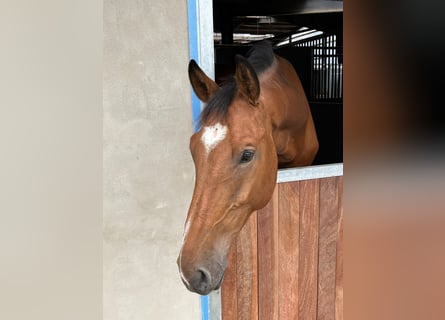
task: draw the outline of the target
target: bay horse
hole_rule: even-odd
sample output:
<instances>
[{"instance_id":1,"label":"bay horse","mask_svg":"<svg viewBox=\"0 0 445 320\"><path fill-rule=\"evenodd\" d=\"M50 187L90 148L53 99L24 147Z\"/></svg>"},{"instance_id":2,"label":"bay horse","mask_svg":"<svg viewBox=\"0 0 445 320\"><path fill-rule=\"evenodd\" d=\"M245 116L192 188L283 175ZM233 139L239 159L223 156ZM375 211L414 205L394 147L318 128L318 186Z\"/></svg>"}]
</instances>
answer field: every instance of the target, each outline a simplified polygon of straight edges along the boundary
<instances>
[{"instance_id":1,"label":"bay horse","mask_svg":"<svg viewBox=\"0 0 445 320\"><path fill-rule=\"evenodd\" d=\"M190 149L195 167L195 186L185 225L183 244L177 261L182 281L190 291L205 295L220 287L227 264L227 255L232 242L242 228L253 211L263 208L271 199L276 182L277 168L311 165L318 150L318 141L309 105L298 76L292 65L287 60L274 54L271 44L265 40L253 46L245 58L239 55L235 56L236 66L235 74L220 87L202 71L194 60L189 61L188 73L191 85L198 98L207 104L200 114L200 129L190 137Z\"/></svg>"}]
</instances>

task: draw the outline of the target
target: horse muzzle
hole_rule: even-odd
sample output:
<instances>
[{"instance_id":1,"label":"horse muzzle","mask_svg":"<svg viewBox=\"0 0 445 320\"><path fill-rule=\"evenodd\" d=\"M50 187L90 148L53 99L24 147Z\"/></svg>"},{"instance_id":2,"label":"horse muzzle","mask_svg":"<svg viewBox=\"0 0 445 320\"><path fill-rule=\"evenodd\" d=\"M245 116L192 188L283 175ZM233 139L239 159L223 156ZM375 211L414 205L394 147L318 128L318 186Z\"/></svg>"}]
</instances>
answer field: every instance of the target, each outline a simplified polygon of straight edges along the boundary
<instances>
[{"instance_id":1,"label":"horse muzzle","mask_svg":"<svg viewBox=\"0 0 445 320\"><path fill-rule=\"evenodd\" d=\"M226 266L225 262L221 264L215 262L206 264L206 266L202 264L194 264L189 267L181 261L181 255L177 261L181 278L181 279L188 290L197 293L201 295L207 295L212 291L220 288L223 278L224 273Z\"/></svg>"}]
</instances>

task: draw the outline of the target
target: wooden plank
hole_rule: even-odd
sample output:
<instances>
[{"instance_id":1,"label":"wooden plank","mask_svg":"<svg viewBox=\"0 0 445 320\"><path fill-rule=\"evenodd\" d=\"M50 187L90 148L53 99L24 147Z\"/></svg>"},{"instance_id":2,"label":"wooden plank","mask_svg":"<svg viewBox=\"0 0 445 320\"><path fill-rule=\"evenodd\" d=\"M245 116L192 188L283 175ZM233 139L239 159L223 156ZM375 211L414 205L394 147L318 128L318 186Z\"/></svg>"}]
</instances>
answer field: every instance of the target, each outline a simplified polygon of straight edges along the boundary
<instances>
[{"instance_id":1,"label":"wooden plank","mask_svg":"<svg viewBox=\"0 0 445 320\"><path fill-rule=\"evenodd\" d=\"M236 281L237 263L237 240L232 245L229 251L227 264L227 268L225 272L221 290L222 320L237 320L237 285Z\"/></svg>"},{"instance_id":2,"label":"wooden plank","mask_svg":"<svg viewBox=\"0 0 445 320\"><path fill-rule=\"evenodd\" d=\"M259 291L258 296L258 318L262 320L278 320L278 294L279 290L278 285L278 250L276 250L277 244L277 229L278 227L276 219L278 219L278 189L276 186L272 199L266 207L258 211L258 276L259 282L258 287Z\"/></svg>"},{"instance_id":3,"label":"wooden plank","mask_svg":"<svg viewBox=\"0 0 445 320\"><path fill-rule=\"evenodd\" d=\"M237 319L254 320L258 320L258 279L257 248L257 212L254 212L248 220L238 236L237 243L237 274L236 278L237 288Z\"/></svg>"},{"instance_id":4,"label":"wooden plank","mask_svg":"<svg viewBox=\"0 0 445 320\"><path fill-rule=\"evenodd\" d=\"M338 177L338 199L339 197L338 206L338 227L337 242L336 255L337 259L336 264L336 285L335 308L335 320L343 320L343 177Z\"/></svg>"},{"instance_id":5,"label":"wooden plank","mask_svg":"<svg viewBox=\"0 0 445 320\"><path fill-rule=\"evenodd\" d=\"M317 318L325 320L335 320L335 314L336 264L337 229L338 211L338 180L335 176L330 178L325 178L320 180L320 191L319 200L320 204L319 221L319 241L318 264L318 305Z\"/></svg>"},{"instance_id":6,"label":"wooden plank","mask_svg":"<svg viewBox=\"0 0 445 320\"><path fill-rule=\"evenodd\" d=\"M298 320L298 276L299 254L299 186L298 182L291 182L279 184L278 238L279 244L278 248L279 262L279 276L278 280L279 294L279 320L286 320L291 319Z\"/></svg>"},{"instance_id":7,"label":"wooden plank","mask_svg":"<svg viewBox=\"0 0 445 320\"><path fill-rule=\"evenodd\" d=\"M343 320L343 206L342 201L343 177L325 178L278 184L270 202L265 208L252 215L238 237L235 246L232 246L228 259L228 268L226 272L221 295L223 320L241 319L252 320L322 319Z\"/></svg>"},{"instance_id":8,"label":"wooden plank","mask_svg":"<svg viewBox=\"0 0 445 320\"><path fill-rule=\"evenodd\" d=\"M315 320L317 316L317 294L318 240L319 206L319 179L299 181L300 217L300 244L299 267L299 319L310 320Z\"/></svg>"}]
</instances>

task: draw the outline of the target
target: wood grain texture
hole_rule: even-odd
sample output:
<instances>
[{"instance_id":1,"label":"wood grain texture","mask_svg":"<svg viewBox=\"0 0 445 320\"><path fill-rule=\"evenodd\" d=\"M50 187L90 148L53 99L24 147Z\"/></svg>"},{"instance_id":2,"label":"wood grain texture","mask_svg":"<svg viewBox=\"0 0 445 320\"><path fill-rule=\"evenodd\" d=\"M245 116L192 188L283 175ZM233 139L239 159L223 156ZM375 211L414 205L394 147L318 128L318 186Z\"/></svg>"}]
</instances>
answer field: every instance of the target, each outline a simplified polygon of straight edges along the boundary
<instances>
[{"instance_id":1,"label":"wood grain texture","mask_svg":"<svg viewBox=\"0 0 445 320\"><path fill-rule=\"evenodd\" d=\"M258 319L263 320L278 320L278 294L279 290L278 285L278 250L276 250L277 242L278 230L277 218L278 220L278 188L276 187L271 200L267 206L258 212L258 277L259 281L258 288L259 289L258 300L259 305L258 312Z\"/></svg>"},{"instance_id":2,"label":"wood grain texture","mask_svg":"<svg viewBox=\"0 0 445 320\"><path fill-rule=\"evenodd\" d=\"M278 280L279 292L279 320L285 320L291 319L298 320L298 278L299 256L299 186L297 182L279 184L278 224L279 228L278 233L279 276Z\"/></svg>"},{"instance_id":3,"label":"wood grain texture","mask_svg":"<svg viewBox=\"0 0 445 320\"><path fill-rule=\"evenodd\" d=\"M244 320L286 320L290 319L311 320L343 320L343 177L338 177L325 178L278 184L268 205L263 209L252 215L238 237L235 245L230 251L228 265L222 290L222 308L223 320L239 319Z\"/></svg>"},{"instance_id":4,"label":"wood grain texture","mask_svg":"<svg viewBox=\"0 0 445 320\"><path fill-rule=\"evenodd\" d=\"M336 260L337 238L338 198L338 188L337 184L338 180L335 176L330 178L325 178L320 180L320 196L319 229L318 275L318 304L317 319L322 320L334 320L335 316L335 301L336 279Z\"/></svg>"},{"instance_id":5,"label":"wood grain texture","mask_svg":"<svg viewBox=\"0 0 445 320\"><path fill-rule=\"evenodd\" d=\"M343 320L343 177L338 177L338 199L339 197L338 206L338 227L337 238L336 261L336 280L335 313L335 320Z\"/></svg>"},{"instance_id":6,"label":"wood grain texture","mask_svg":"<svg viewBox=\"0 0 445 320\"><path fill-rule=\"evenodd\" d=\"M242 320L258 320L258 278L257 247L257 212L254 212L244 226L239 235L237 241L237 261L236 265L237 273L236 277L237 289L237 319Z\"/></svg>"},{"instance_id":7,"label":"wood grain texture","mask_svg":"<svg viewBox=\"0 0 445 320\"><path fill-rule=\"evenodd\" d=\"M232 245L229 251L228 255L227 268L225 272L221 290L222 317L222 320L237 320L237 285L236 281L237 275L236 276L237 266L237 240Z\"/></svg>"},{"instance_id":8,"label":"wood grain texture","mask_svg":"<svg viewBox=\"0 0 445 320\"><path fill-rule=\"evenodd\" d=\"M319 213L319 180L314 179L299 182L300 194L300 244L299 267L299 319L310 320L315 320L317 317L317 302L318 254L318 235Z\"/></svg>"}]
</instances>

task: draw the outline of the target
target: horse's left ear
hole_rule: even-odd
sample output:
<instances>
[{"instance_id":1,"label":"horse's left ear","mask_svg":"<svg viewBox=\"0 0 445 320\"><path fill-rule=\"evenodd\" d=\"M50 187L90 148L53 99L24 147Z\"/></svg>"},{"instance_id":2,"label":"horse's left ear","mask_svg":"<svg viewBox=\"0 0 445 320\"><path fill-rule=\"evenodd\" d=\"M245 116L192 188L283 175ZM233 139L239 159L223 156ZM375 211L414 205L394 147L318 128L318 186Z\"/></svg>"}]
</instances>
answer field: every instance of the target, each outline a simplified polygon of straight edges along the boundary
<instances>
[{"instance_id":1,"label":"horse's left ear","mask_svg":"<svg viewBox=\"0 0 445 320\"><path fill-rule=\"evenodd\" d=\"M253 105L257 105L260 93L260 89L259 82L258 78L253 68L250 64L245 58L240 55L235 55L236 66L236 70L235 77L238 89L249 101Z\"/></svg>"}]
</instances>

